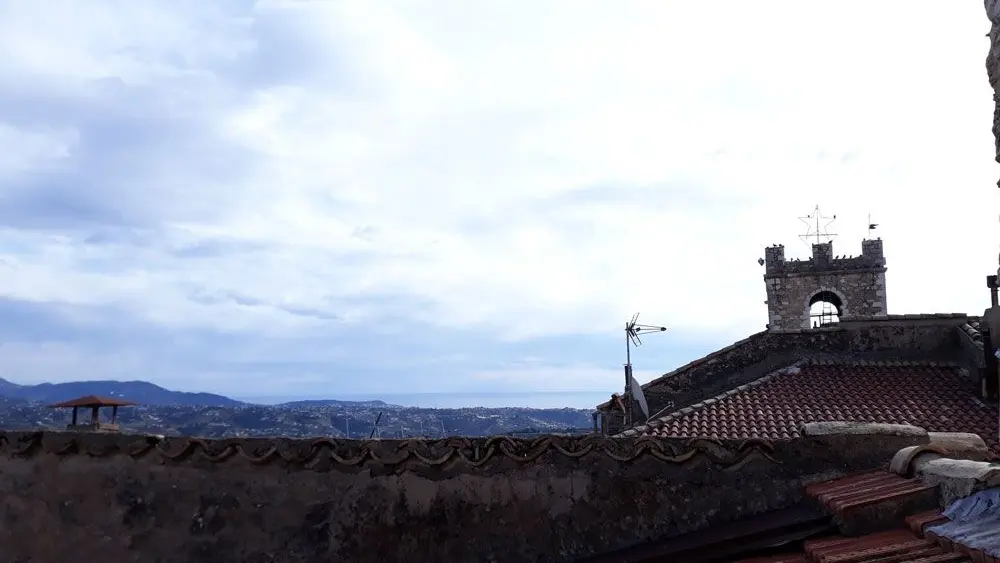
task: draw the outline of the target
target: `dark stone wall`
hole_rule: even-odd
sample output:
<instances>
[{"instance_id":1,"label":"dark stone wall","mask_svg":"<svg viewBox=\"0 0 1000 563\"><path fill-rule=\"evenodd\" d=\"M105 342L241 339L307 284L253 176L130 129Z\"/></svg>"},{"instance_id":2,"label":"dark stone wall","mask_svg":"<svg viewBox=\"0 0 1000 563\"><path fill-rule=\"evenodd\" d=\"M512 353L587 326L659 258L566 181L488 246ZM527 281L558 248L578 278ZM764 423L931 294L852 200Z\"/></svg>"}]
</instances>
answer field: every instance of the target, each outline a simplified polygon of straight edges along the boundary
<instances>
[{"instance_id":1,"label":"dark stone wall","mask_svg":"<svg viewBox=\"0 0 1000 563\"><path fill-rule=\"evenodd\" d=\"M573 437L457 439L434 441L227 440L161 439L151 437L60 433L0 433L0 547L3 561L93 560L107 562L212 563L353 561L357 563L407 561L571 561L793 505L802 500L804 484L883 465L902 447L927 442L926 435L814 436L779 443Z\"/></svg>"}]
</instances>

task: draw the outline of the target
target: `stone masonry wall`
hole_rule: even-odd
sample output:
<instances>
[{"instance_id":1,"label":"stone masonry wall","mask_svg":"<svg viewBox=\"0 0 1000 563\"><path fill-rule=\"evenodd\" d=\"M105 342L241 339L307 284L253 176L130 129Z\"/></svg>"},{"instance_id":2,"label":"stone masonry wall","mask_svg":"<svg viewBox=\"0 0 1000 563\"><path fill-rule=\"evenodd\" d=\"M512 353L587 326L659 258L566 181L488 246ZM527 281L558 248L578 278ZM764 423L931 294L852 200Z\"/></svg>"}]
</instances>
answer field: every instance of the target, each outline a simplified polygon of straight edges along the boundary
<instances>
[{"instance_id":1,"label":"stone masonry wall","mask_svg":"<svg viewBox=\"0 0 1000 563\"><path fill-rule=\"evenodd\" d=\"M140 436L63 433L0 433L0 562L89 560L106 562L235 563L348 561L359 563L430 561L469 562L572 561L790 506L802 500L804 484L881 466L900 448L926 442L926 435L820 436L781 442L737 442L572 437L457 439L435 441L231 440L164 439Z\"/></svg>"},{"instance_id":2,"label":"stone masonry wall","mask_svg":"<svg viewBox=\"0 0 1000 563\"><path fill-rule=\"evenodd\" d=\"M812 298L822 292L834 294L839 302L839 316L860 315L869 317L887 314L885 273L886 269L881 240L865 240L862 244L862 255L855 257L834 257L832 243L813 244L810 260L784 260L784 246L769 247L765 252L765 279L769 320L768 326L772 330L787 330L811 328L810 307Z\"/></svg>"}]
</instances>

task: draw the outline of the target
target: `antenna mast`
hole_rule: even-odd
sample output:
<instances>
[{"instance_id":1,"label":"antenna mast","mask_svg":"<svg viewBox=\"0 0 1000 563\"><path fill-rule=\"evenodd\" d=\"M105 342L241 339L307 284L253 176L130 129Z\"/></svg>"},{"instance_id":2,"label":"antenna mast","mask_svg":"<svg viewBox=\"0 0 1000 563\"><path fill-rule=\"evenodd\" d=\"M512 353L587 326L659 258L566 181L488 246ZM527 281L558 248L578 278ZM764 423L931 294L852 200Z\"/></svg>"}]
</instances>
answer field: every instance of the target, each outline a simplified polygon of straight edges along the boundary
<instances>
[{"instance_id":1,"label":"antenna mast","mask_svg":"<svg viewBox=\"0 0 1000 563\"><path fill-rule=\"evenodd\" d=\"M662 332L668 329L664 326L659 326L638 324L639 313L637 313L625 324L626 346L625 383L626 411L626 427L631 426L634 419L633 410L634 397L632 396L631 385L633 378L632 374L631 351L632 346L641 346L642 342L639 335L657 332Z\"/></svg>"}]
</instances>

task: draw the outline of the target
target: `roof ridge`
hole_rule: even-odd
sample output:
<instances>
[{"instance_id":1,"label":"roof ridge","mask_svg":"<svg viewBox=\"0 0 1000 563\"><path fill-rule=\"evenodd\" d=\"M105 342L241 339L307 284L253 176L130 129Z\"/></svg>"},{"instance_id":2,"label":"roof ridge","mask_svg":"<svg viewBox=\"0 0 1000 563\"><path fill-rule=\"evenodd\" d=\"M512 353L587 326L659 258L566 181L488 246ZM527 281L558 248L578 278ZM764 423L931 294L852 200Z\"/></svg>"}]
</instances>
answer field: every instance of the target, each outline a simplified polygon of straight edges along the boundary
<instances>
[{"instance_id":1,"label":"roof ridge","mask_svg":"<svg viewBox=\"0 0 1000 563\"><path fill-rule=\"evenodd\" d=\"M832 357L813 357L804 361L804 365L831 366L858 367L935 367L958 368L962 366L956 361L923 360L878 360L852 359Z\"/></svg>"},{"instance_id":2,"label":"roof ridge","mask_svg":"<svg viewBox=\"0 0 1000 563\"><path fill-rule=\"evenodd\" d=\"M693 360L670 371L662 374L642 385L643 388L651 385L655 382L674 376L693 367L706 363L726 353L736 349L745 344L772 335L769 331L765 330L756 333L732 343Z\"/></svg>"},{"instance_id":3,"label":"roof ridge","mask_svg":"<svg viewBox=\"0 0 1000 563\"><path fill-rule=\"evenodd\" d=\"M673 370L663 373L640 385L644 392L680 374L706 364L710 364L726 354L738 349L748 343L772 337L776 333L768 330L763 330L736 341L722 348L713 351L673 369ZM611 405L611 400L607 400L596 406L597 410L601 410ZM670 406L666 407L655 414L658 414Z\"/></svg>"}]
</instances>

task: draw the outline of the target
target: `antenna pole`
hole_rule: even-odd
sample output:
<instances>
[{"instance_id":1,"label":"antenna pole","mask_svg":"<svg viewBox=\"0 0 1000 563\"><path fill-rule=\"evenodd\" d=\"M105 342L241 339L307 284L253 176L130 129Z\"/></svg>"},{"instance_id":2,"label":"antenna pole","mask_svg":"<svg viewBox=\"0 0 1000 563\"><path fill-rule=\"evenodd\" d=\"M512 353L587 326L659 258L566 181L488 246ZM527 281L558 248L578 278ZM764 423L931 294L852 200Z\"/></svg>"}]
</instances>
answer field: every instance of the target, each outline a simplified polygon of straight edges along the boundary
<instances>
[{"instance_id":1,"label":"antenna pole","mask_svg":"<svg viewBox=\"0 0 1000 563\"><path fill-rule=\"evenodd\" d=\"M630 346L630 332L631 326L627 323L625 332L626 350L626 354L627 360L625 368L625 387L626 409L626 426L630 426L633 419L633 404L631 389L631 383L630 379L631 373Z\"/></svg>"},{"instance_id":2,"label":"antenna pole","mask_svg":"<svg viewBox=\"0 0 1000 563\"><path fill-rule=\"evenodd\" d=\"M627 324L626 329L625 339L626 343L627 361L626 365L630 365L630 344L629 327Z\"/></svg>"},{"instance_id":3,"label":"antenna pole","mask_svg":"<svg viewBox=\"0 0 1000 563\"><path fill-rule=\"evenodd\" d=\"M632 393L632 369L630 352L632 343L637 346L641 345L640 335L655 332L660 332L668 330L665 326L657 326L638 324L637 322L639 315L637 312L625 325L626 347L625 382L625 390L624 397L627 403L624 414L626 426L631 426L634 419L634 407L633 403L635 398Z\"/></svg>"}]
</instances>

